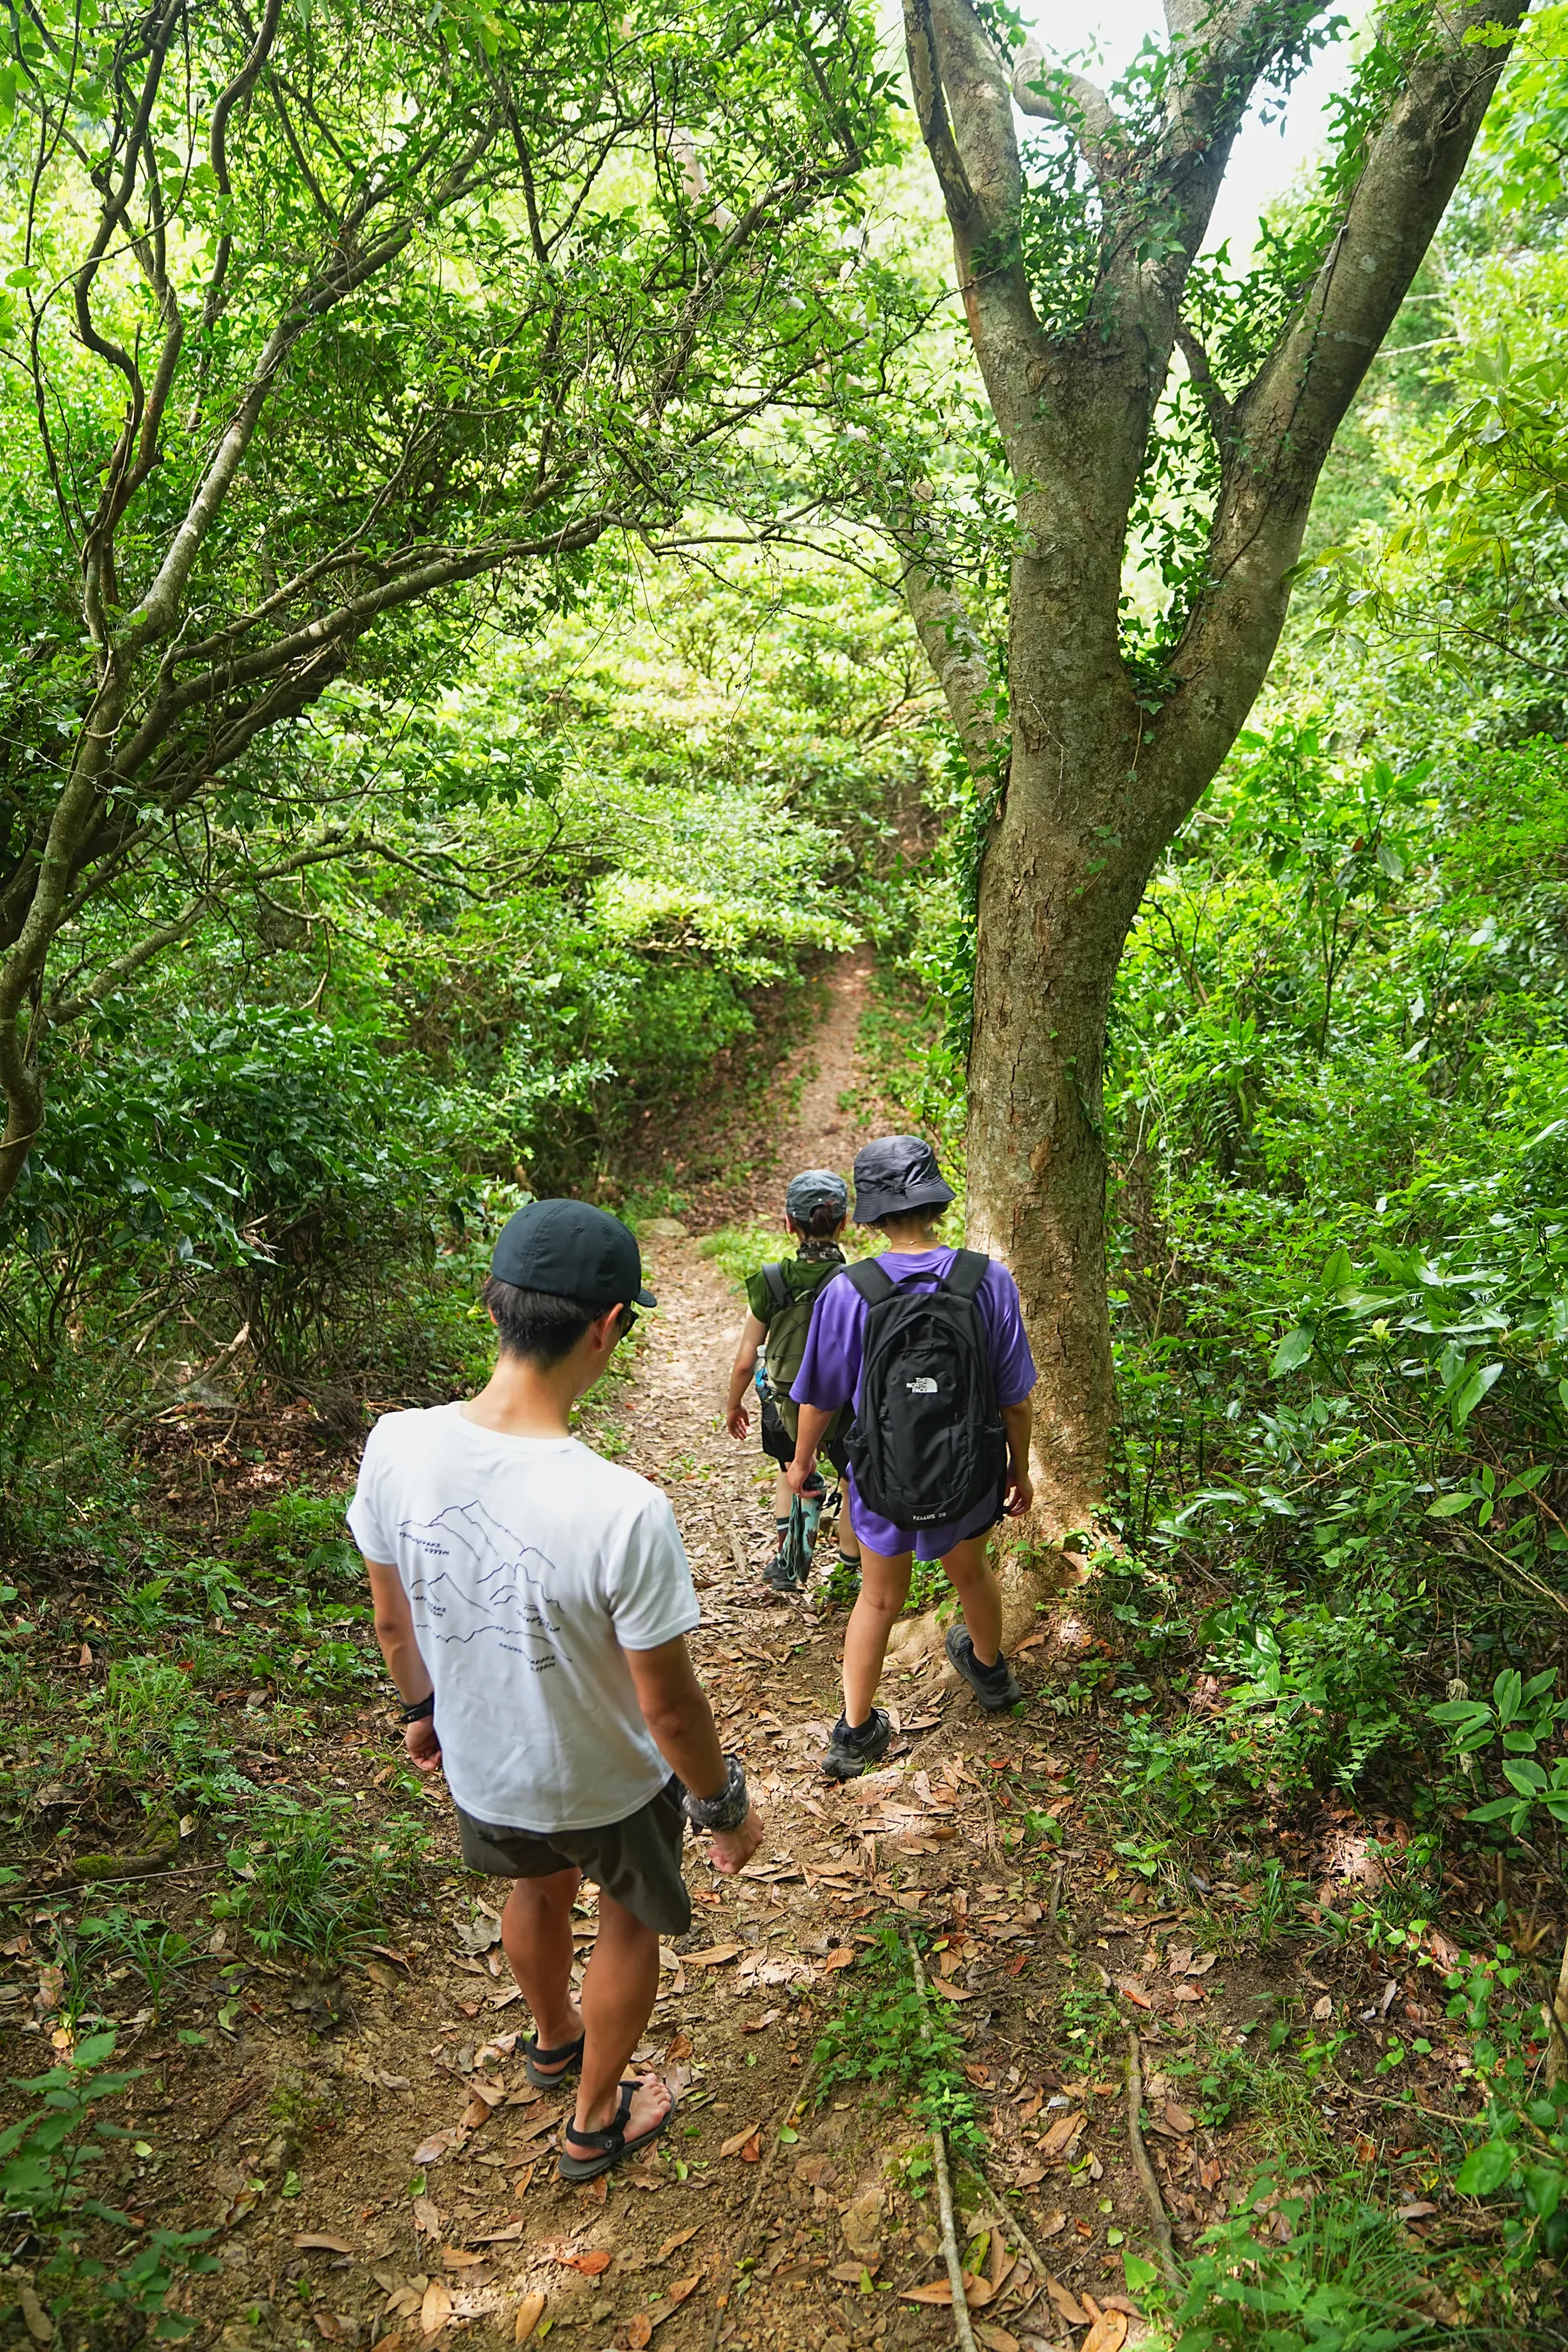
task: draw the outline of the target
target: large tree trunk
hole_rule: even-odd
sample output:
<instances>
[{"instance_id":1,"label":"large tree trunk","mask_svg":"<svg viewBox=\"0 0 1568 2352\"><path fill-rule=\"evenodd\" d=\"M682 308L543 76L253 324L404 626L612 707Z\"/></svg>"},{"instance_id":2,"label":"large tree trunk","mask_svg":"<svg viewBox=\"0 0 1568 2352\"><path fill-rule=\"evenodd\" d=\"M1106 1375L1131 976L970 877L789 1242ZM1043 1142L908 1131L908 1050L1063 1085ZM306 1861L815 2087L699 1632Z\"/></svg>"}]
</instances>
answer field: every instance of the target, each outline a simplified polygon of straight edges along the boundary
<instances>
[{"instance_id":1,"label":"large tree trunk","mask_svg":"<svg viewBox=\"0 0 1568 2352\"><path fill-rule=\"evenodd\" d=\"M1040 1376L1035 1395L1037 1505L1041 1531L1053 1540L1089 1525L1100 1492L1114 1402L1105 1276L1106 1159L1102 1093L1104 1035L1118 962L1142 883L1116 873L1093 821L1113 804L1117 751L1110 746L1043 746L1036 751L1016 742L1005 809L984 860L980 894L968 1125L970 1239L1005 1261L1017 1281Z\"/></svg>"}]
</instances>

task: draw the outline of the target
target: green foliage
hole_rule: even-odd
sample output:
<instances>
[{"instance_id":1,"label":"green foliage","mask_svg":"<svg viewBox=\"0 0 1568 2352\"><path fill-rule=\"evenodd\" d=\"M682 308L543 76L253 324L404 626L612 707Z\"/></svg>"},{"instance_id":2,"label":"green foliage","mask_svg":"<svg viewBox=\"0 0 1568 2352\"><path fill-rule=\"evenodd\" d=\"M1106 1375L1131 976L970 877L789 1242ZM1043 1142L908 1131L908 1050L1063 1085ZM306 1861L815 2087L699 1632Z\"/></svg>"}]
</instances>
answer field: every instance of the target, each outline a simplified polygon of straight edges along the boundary
<instances>
[{"instance_id":1,"label":"green foliage","mask_svg":"<svg viewBox=\"0 0 1568 2352\"><path fill-rule=\"evenodd\" d=\"M368 1848L345 1836L346 1801L330 1800L312 1808L275 1795L248 1808L241 1833L227 1852L231 1885L213 1902L214 1916L241 1918L258 1948L268 1954L291 1949L323 1966L336 1965L383 1925L386 1905L407 1900L414 1890L428 1835L412 1817L395 1817Z\"/></svg>"},{"instance_id":2,"label":"green foliage","mask_svg":"<svg viewBox=\"0 0 1568 2352\"><path fill-rule=\"evenodd\" d=\"M108 2032L82 2041L64 2062L42 2074L11 2083L22 2097L23 2112L0 2135L0 2201L8 2214L24 2219L39 2251L28 2260L27 2288L58 2323L110 2328L112 2340L177 2340L191 2334L195 2322L163 2307L172 2289L185 2277L216 2271L217 2260L205 2250L214 2232L151 2231L92 2193L92 2177L132 2136L99 2111L123 2095L139 2074L109 2071L117 2036ZM16 2254L7 2254L5 2266L15 2273Z\"/></svg>"},{"instance_id":3,"label":"green foliage","mask_svg":"<svg viewBox=\"0 0 1568 2352\"><path fill-rule=\"evenodd\" d=\"M363 1573L361 1559L344 1523L345 1498L300 1487L280 1495L251 1513L245 1529L245 1541L279 1571L289 1571L290 1580L306 1580L324 1586L358 1585Z\"/></svg>"},{"instance_id":4,"label":"green foliage","mask_svg":"<svg viewBox=\"0 0 1568 2352\"><path fill-rule=\"evenodd\" d=\"M1519 1991L1526 1975L1504 1947L1489 1961L1471 1963L1468 1973L1450 1975L1447 2015L1463 2023L1470 2037L1476 2072L1489 2084L1488 2137L1467 2155L1455 2174L1454 2186L1461 2195L1497 2200L1501 2213L1505 2271L1511 2277L1528 2275L1539 2263L1560 2263L1568 2246L1568 2074L1552 2084L1541 2083L1535 2060L1536 2021L1523 2011Z\"/></svg>"},{"instance_id":5,"label":"green foliage","mask_svg":"<svg viewBox=\"0 0 1568 2352\"><path fill-rule=\"evenodd\" d=\"M945 2012L919 1991L908 1947L895 1924L887 1921L878 1930L876 1943L858 1963L858 1984L816 2044L817 2095L824 2098L834 2086L861 2082L879 2087L886 2097L908 2100L912 2115L927 2132L940 2125L956 2154L982 2152L984 2141L976 2103L963 2069L963 2047Z\"/></svg>"},{"instance_id":6,"label":"green foliage","mask_svg":"<svg viewBox=\"0 0 1568 2352\"><path fill-rule=\"evenodd\" d=\"M1178 2352L1213 2352L1213 2347L1257 2347L1277 2352L1390 2352L1445 2341L1442 2328L1414 2308L1424 2285L1420 2257L1394 2217L1353 2197L1266 2176L1254 2184L1240 2212L1203 2232L1171 2318Z\"/></svg>"}]
</instances>

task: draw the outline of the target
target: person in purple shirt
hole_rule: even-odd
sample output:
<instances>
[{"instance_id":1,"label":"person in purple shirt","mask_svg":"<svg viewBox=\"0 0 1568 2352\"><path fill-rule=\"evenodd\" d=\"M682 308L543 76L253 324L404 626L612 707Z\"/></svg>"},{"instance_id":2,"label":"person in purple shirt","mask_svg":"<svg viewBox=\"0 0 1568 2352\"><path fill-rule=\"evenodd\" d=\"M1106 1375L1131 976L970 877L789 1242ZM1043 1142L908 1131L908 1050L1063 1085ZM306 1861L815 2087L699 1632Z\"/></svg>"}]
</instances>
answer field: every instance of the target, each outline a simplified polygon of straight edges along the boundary
<instances>
[{"instance_id":1,"label":"person in purple shirt","mask_svg":"<svg viewBox=\"0 0 1568 2352\"><path fill-rule=\"evenodd\" d=\"M1001 1651L1001 1606L998 1581L986 1561L987 1534L1001 1514L989 1498L954 1523L916 1530L901 1528L868 1510L850 1478L847 1490L850 1522L860 1546L862 1583L846 1633L843 1669L844 1712L832 1732L823 1770L835 1779L855 1778L886 1751L892 1734L889 1717L874 1704L889 1634L909 1594L912 1559L939 1559L960 1601L965 1622L948 1631L947 1655L989 1712L1016 1704L1020 1690ZM855 1161L856 1222L879 1231L888 1244L877 1262L889 1279L935 1288L952 1265L957 1252L937 1239L942 1210L954 1198L927 1142L916 1136L880 1139L862 1150ZM790 1393L799 1408L797 1450L784 1475L797 1494L815 1471L817 1448L835 1414L852 1399L858 1409L867 1302L842 1273L818 1293L802 1362ZM1026 1513L1033 1500L1028 1463L1036 1368L1023 1325L1017 1288L1006 1268L993 1259L974 1297L1006 1433L1010 1469L1003 1507L1009 1517Z\"/></svg>"}]
</instances>

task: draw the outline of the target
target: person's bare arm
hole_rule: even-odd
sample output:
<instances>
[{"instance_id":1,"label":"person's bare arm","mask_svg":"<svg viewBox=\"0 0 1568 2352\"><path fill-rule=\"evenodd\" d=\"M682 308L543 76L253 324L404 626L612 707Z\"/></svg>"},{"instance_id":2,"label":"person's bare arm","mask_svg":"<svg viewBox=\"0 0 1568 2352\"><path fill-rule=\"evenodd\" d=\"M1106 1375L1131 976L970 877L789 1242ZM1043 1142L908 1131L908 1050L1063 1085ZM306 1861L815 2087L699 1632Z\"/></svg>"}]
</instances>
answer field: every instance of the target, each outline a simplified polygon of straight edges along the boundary
<instances>
[{"instance_id":1,"label":"person's bare arm","mask_svg":"<svg viewBox=\"0 0 1568 2352\"><path fill-rule=\"evenodd\" d=\"M652 1649L625 1652L640 1708L659 1752L688 1788L700 1801L718 1797L726 1786L728 1769L709 1702L698 1679L683 1636ZM726 1875L739 1871L762 1844L763 1829L754 1803L737 1830L710 1832L713 1866Z\"/></svg>"},{"instance_id":2,"label":"person's bare arm","mask_svg":"<svg viewBox=\"0 0 1568 2352\"><path fill-rule=\"evenodd\" d=\"M823 1439L835 1416L835 1412L802 1403L798 1407L797 1436L794 1459L785 1468L784 1475L793 1492L798 1495L816 1468L817 1454Z\"/></svg>"},{"instance_id":3,"label":"person's bare arm","mask_svg":"<svg viewBox=\"0 0 1568 2352\"><path fill-rule=\"evenodd\" d=\"M433 1685L418 1647L407 1596L395 1566L367 1559L365 1563L372 1593L375 1633L387 1670L405 1701L413 1705L427 1696ZM441 1757L440 1742L432 1719L426 1717L405 1727L405 1748L417 1769L429 1775L438 1769Z\"/></svg>"},{"instance_id":4,"label":"person's bare arm","mask_svg":"<svg viewBox=\"0 0 1568 2352\"><path fill-rule=\"evenodd\" d=\"M750 1417L743 1401L753 1378L766 1327L754 1314L748 1313L741 1336L731 1370L725 1415L726 1425L732 1437L739 1441L745 1438L749 1432Z\"/></svg>"},{"instance_id":5,"label":"person's bare arm","mask_svg":"<svg viewBox=\"0 0 1568 2352\"><path fill-rule=\"evenodd\" d=\"M1002 1408L1002 1416L1006 1433L1010 1463L1009 1483L1004 1507L1008 1516L1023 1516L1031 1508L1033 1490L1029 1471L1029 1458L1032 1427L1032 1398L1026 1397L1016 1404Z\"/></svg>"}]
</instances>

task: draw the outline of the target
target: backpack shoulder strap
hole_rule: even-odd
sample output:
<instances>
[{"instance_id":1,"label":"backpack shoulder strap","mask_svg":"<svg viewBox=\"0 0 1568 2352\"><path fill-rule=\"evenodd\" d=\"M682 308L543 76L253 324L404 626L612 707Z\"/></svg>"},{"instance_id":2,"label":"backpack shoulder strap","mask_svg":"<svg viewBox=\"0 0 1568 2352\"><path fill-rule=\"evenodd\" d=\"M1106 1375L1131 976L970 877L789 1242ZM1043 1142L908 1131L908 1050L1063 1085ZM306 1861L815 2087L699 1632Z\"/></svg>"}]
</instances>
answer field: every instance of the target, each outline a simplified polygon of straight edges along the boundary
<instances>
[{"instance_id":1,"label":"backpack shoulder strap","mask_svg":"<svg viewBox=\"0 0 1568 2352\"><path fill-rule=\"evenodd\" d=\"M991 1262L986 1253L962 1248L958 1253L942 1286L953 1297L970 1302L974 1300Z\"/></svg>"},{"instance_id":2,"label":"backpack shoulder strap","mask_svg":"<svg viewBox=\"0 0 1568 2352\"><path fill-rule=\"evenodd\" d=\"M777 1263L764 1264L761 1270L769 1296L776 1311L784 1307L790 1303L790 1293L784 1278L782 1265Z\"/></svg>"},{"instance_id":3,"label":"backpack shoulder strap","mask_svg":"<svg viewBox=\"0 0 1568 2352\"><path fill-rule=\"evenodd\" d=\"M873 1258L847 1265L841 1270L868 1306L883 1302L897 1292L898 1286Z\"/></svg>"}]
</instances>

